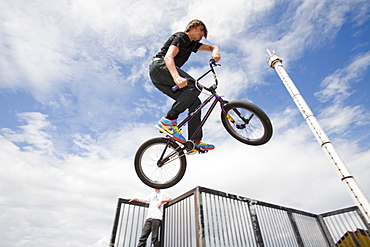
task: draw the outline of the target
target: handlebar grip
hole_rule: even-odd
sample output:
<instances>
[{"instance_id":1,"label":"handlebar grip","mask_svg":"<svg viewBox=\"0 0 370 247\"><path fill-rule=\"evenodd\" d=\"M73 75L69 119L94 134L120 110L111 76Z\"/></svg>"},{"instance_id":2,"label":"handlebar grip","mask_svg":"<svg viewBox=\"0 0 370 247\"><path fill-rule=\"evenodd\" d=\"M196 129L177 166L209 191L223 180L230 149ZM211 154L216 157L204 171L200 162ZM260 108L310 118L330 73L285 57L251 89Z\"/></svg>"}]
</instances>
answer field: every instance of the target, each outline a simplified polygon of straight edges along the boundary
<instances>
[{"instance_id":1,"label":"handlebar grip","mask_svg":"<svg viewBox=\"0 0 370 247\"><path fill-rule=\"evenodd\" d=\"M172 87L172 91L178 91L176 90L180 89L178 85L176 85ZM195 83L194 82L196 81L190 78L184 78L186 79L188 83L191 82Z\"/></svg>"},{"instance_id":2,"label":"handlebar grip","mask_svg":"<svg viewBox=\"0 0 370 247\"><path fill-rule=\"evenodd\" d=\"M189 82L192 83L196 83L196 80L195 80L191 78L185 78L189 84ZM176 85L172 87L172 91L174 91L174 92L178 90L179 89L180 89L178 85Z\"/></svg>"}]
</instances>

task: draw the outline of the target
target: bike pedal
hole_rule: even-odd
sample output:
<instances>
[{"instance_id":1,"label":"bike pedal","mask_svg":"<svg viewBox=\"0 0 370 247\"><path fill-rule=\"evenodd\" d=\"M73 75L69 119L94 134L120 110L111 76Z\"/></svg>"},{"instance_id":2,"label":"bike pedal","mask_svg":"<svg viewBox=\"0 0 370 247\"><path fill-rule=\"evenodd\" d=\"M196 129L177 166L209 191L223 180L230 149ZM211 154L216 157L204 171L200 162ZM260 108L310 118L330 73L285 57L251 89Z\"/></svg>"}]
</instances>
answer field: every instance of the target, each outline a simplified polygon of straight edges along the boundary
<instances>
[{"instance_id":1,"label":"bike pedal","mask_svg":"<svg viewBox=\"0 0 370 247\"><path fill-rule=\"evenodd\" d=\"M187 153L189 155L193 155L198 153L199 154L204 154L208 152L208 150L196 149L192 149L194 150L188 150Z\"/></svg>"}]
</instances>

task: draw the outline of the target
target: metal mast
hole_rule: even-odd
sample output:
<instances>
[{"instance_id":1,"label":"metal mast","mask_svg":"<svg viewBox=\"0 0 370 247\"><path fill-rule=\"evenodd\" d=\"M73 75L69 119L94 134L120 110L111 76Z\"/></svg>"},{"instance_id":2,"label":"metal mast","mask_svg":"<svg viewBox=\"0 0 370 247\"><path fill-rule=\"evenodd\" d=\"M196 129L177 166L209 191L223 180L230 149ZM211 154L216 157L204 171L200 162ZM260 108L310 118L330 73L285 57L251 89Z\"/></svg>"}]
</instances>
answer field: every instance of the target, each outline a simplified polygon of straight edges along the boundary
<instances>
[{"instance_id":1,"label":"metal mast","mask_svg":"<svg viewBox=\"0 0 370 247\"><path fill-rule=\"evenodd\" d=\"M299 109L323 150L326 154L334 166L339 175L341 180L345 183L352 198L355 203L359 208L363 214L368 224L370 224L370 206L369 202L357 184L354 178L347 169L345 165L337 153L329 139L321 127L316 118L305 101L289 76L283 67L282 63L282 59L273 52L273 55L268 49L267 51L269 56L268 59L269 66L275 69L275 70L283 82L294 101Z\"/></svg>"}]
</instances>

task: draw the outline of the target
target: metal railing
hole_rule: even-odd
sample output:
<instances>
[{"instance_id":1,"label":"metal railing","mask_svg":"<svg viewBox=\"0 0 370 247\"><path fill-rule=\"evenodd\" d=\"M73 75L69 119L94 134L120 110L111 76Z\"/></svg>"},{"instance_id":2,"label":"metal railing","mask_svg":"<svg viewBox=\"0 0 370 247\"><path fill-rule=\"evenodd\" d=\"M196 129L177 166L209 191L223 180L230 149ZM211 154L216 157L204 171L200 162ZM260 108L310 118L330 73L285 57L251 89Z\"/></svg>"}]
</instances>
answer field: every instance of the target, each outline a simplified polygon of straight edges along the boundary
<instances>
[{"instance_id":1,"label":"metal railing","mask_svg":"<svg viewBox=\"0 0 370 247\"><path fill-rule=\"evenodd\" d=\"M129 247L136 246L142 230L146 217L147 211L149 204L134 201L130 202L128 200L120 198L118 201L114 223L110 246L118 246ZM146 246L150 246L149 244Z\"/></svg>"},{"instance_id":2,"label":"metal railing","mask_svg":"<svg viewBox=\"0 0 370 247\"><path fill-rule=\"evenodd\" d=\"M245 246L258 247L280 246L287 247L354 246L369 246L370 242L369 227L357 207L352 207L323 214L317 215L289 208L279 206L243 197L201 187L197 187L165 205L164 215L161 232L161 245L167 247L222 247L229 246L241 247ZM145 220L147 204L132 202L119 198L111 240L111 247L131 247L136 245L141 233L141 229Z\"/></svg>"},{"instance_id":3,"label":"metal railing","mask_svg":"<svg viewBox=\"0 0 370 247\"><path fill-rule=\"evenodd\" d=\"M327 229L327 235L331 236L331 241L336 243L337 246L370 246L369 225L366 225L366 221L358 207L355 206L348 208L334 211L322 214L319 217L323 223L322 223Z\"/></svg>"}]
</instances>

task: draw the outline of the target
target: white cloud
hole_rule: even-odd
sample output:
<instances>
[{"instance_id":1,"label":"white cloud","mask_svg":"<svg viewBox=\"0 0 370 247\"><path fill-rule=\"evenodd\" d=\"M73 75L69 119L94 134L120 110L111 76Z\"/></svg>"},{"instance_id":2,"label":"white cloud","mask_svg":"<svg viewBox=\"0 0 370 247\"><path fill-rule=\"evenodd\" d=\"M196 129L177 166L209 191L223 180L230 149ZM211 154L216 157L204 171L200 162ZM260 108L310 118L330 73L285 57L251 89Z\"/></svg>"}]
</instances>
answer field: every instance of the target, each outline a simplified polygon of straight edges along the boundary
<instances>
[{"instance_id":1,"label":"white cloud","mask_svg":"<svg viewBox=\"0 0 370 247\"><path fill-rule=\"evenodd\" d=\"M20 127L21 131L14 131L10 129L1 129L1 131L5 137L9 140L23 147L22 149L37 153L44 153L49 155L53 153L54 149L50 136L47 132L51 127L49 122L46 120L47 116L37 112L33 112L29 113L19 113L18 116L22 122L24 120L27 124Z\"/></svg>"},{"instance_id":2,"label":"white cloud","mask_svg":"<svg viewBox=\"0 0 370 247\"><path fill-rule=\"evenodd\" d=\"M52 242L54 241L67 246L86 246L100 241L103 236L108 237L111 229L117 198L123 195L132 195L143 186L136 178L132 164L132 156L135 149L126 147L137 147L140 140L139 135L137 142L128 139L127 131L116 133L106 134L102 141L76 137L76 143L80 148L76 154L71 154L40 151L51 149L53 140L48 136L45 126L49 125L42 114L21 114L31 118L26 124L19 127L19 131L15 133L5 130L6 134L0 136L0 143L1 147L0 156L2 161L1 166L0 183L2 211L0 217L7 224L0 226L10 236L1 240L2 245L11 246L23 245L34 246L59 245ZM34 148L19 148L14 144L22 142L24 146Z\"/></svg>"},{"instance_id":3,"label":"white cloud","mask_svg":"<svg viewBox=\"0 0 370 247\"><path fill-rule=\"evenodd\" d=\"M336 105L334 105L327 108L323 109L319 116L321 121L324 123L323 125L326 130L330 133L335 133L339 134L350 130L359 126L364 126L370 124L369 119L369 111L361 106L355 106L353 107L349 106L343 107Z\"/></svg>"},{"instance_id":4,"label":"white cloud","mask_svg":"<svg viewBox=\"0 0 370 247\"><path fill-rule=\"evenodd\" d=\"M370 52L364 53L366 54L361 54L353 59L353 60L346 68L336 70L333 74L327 77L322 81L321 85L324 89L316 93L319 99L324 102L332 99L336 103L341 103L349 97L353 92L353 88L354 84L363 78L367 69L368 69L370 61Z\"/></svg>"},{"instance_id":5,"label":"white cloud","mask_svg":"<svg viewBox=\"0 0 370 247\"><path fill-rule=\"evenodd\" d=\"M332 42L336 37L342 26L351 21L356 19L360 16L363 16L363 12L349 13L353 8L362 8L367 9L368 5L362 0L350 2L343 1L329 2L316 0L314 1L305 1L294 8L289 8L290 11L284 13L279 21L270 25L265 31L259 34L265 41L269 48L278 52L280 56L286 59L285 65L294 66L294 62L302 58L305 53L309 54L314 51L325 46L330 47ZM293 2L291 6L296 6Z\"/></svg>"},{"instance_id":6,"label":"white cloud","mask_svg":"<svg viewBox=\"0 0 370 247\"><path fill-rule=\"evenodd\" d=\"M359 82L364 77L370 61L370 52L362 54L353 59L351 63L346 67L342 69L338 69L332 74L323 79L321 83L322 90L319 91L315 94L321 102L325 102L329 101L334 103L319 110L320 112L319 117L323 123L324 128L330 133L342 134L348 132L347 136L351 136L351 130L355 129L356 127L369 125L370 121L369 117L370 113L364 105L348 105L349 99L355 92L355 84ZM367 134L363 134L362 138L366 138Z\"/></svg>"}]
</instances>

